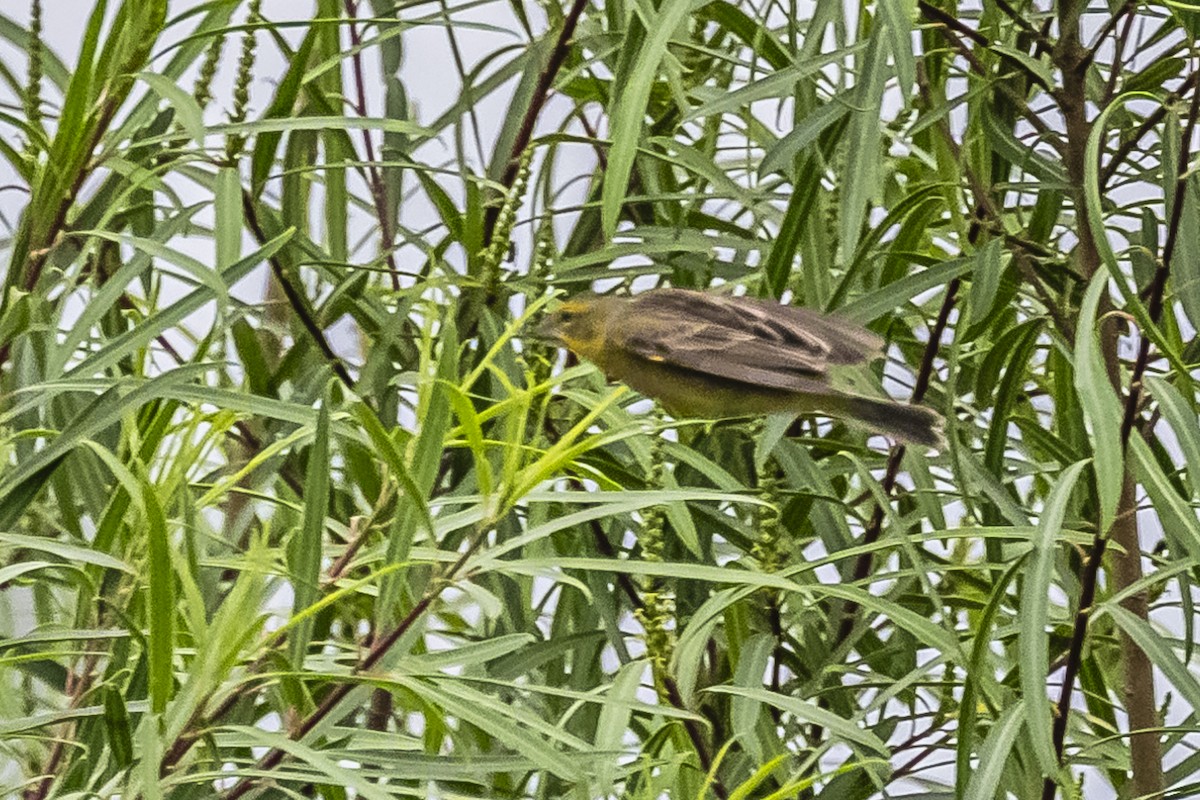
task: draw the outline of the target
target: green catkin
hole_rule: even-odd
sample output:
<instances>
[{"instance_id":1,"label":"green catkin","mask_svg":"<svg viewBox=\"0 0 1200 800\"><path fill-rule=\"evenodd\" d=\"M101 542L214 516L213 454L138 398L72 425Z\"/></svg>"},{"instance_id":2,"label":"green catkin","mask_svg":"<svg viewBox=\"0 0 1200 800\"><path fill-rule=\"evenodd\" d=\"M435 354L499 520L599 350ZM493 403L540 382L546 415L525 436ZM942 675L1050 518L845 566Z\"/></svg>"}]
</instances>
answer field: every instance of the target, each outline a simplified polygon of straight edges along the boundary
<instances>
[{"instance_id":1,"label":"green catkin","mask_svg":"<svg viewBox=\"0 0 1200 800\"><path fill-rule=\"evenodd\" d=\"M237 124L244 123L248 115L250 87L255 60L256 42L254 27L262 21L261 8L261 0L251 0L246 24L251 28L243 35L241 55L239 59L234 91L234 106L229 118L230 123ZM231 164L237 161L243 150L246 140L245 134L231 134L226 140L226 160Z\"/></svg>"},{"instance_id":2,"label":"green catkin","mask_svg":"<svg viewBox=\"0 0 1200 800\"><path fill-rule=\"evenodd\" d=\"M750 553L758 562L762 573L771 574L780 571L787 563L785 531L781 516L781 483L774 468L773 459L768 458L761 469L756 470L756 485L759 496L765 505L757 506L754 513L757 536ZM776 640L776 649L782 646L783 629L782 606L785 599L779 590L765 589L766 596L768 624ZM759 420L750 426L751 442L760 441L764 433L765 421Z\"/></svg>"},{"instance_id":3,"label":"green catkin","mask_svg":"<svg viewBox=\"0 0 1200 800\"><path fill-rule=\"evenodd\" d=\"M27 85L23 100L25 113L31 128L41 127L42 117L42 93L43 70L42 53L43 43L41 35L42 31L42 6L40 0L35 0L31 4L31 14L29 35ZM36 146L32 139L26 143L26 154L31 158L36 157Z\"/></svg>"},{"instance_id":4,"label":"green catkin","mask_svg":"<svg viewBox=\"0 0 1200 800\"><path fill-rule=\"evenodd\" d=\"M675 595L667 588L662 578L649 575L643 582L642 607L635 610L635 617L643 627L647 656L650 662L657 692L664 702L668 701L667 681L675 644ZM657 505L646 512L639 535L643 561L661 564L665 550L664 513ZM662 486L663 466L660 438L654 437L653 445L650 487Z\"/></svg>"},{"instance_id":5,"label":"green catkin","mask_svg":"<svg viewBox=\"0 0 1200 800\"><path fill-rule=\"evenodd\" d=\"M543 296L547 292L555 260L555 246L552 223L548 221L539 230L535 241L533 257L529 272L529 288L526 295L529 299ZM538 385L550 377L556 348L535 338L525 338L523 342L522 355L520 362L530 377L530 386ZM544 309L534 319L530 320L530 329L534 329L544 316Z\"/></svg>"},{"instance_id":6,"label":"green catkin","mask_svg":"<svg viewBox=\"0 0 1200 800\"><path fill-rule=\"evenodd\" d=\"M208 46L198 75L193 87L193 96L198 106L203 110L213 99L212 86L223 50L224 36L215 36Z\"/></svg>"},{"instance_id":7,"label":"green catkin","mask_svg":"<svg viewBox=\"0 0 1200 800\"><path fill-rule=\"evenodd\" d=\"M761 468L756 470L756 484L759 497L766 504L756 507L755 522L758 535L751 553L759 563L763 571L769 573L778 571L784 564L784 544L781 536L782 532L779 495L780 483L773 468L772 459L768 458ZM748 432L752 443L760 441L765 431L765 421L760 419L750 423Z\"/></svg>"},{"instance_id":8,"label":"green catkin","mask_svg":"<svg viewBox=\"0 0 1200 800\"><path fill-rule=\"evenodd\" d=\"M498 294L501 276L501 265L504 261L510 248L512 231L516 221L516 214L521 205L531 172L533 149L531 145L523 151L519 159L517 172L512 185L506 194L498 215L491 242L481 253L482 282L487 298L495 298Z\"/></svg>"}]
</instances>

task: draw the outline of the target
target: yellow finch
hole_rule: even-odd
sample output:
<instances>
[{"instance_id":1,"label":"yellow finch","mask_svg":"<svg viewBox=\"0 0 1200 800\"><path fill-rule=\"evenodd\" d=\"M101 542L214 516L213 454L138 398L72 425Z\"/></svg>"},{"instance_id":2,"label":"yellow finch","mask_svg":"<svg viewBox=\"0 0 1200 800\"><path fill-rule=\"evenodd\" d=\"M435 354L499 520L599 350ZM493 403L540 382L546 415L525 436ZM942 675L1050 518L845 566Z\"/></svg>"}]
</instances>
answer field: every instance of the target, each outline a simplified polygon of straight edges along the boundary
<instances>
[{"instance_id":1,"label":"yellow finch","mask_svg":"<svg viewBox=\"0 0 1200 800\"><path fill-rule=\"evenodd\" d=\"M672 416L718 418L786 412L818 412L859 423L902 441L929 446L938 446L940 417L928 408L850 394L832 385L833 367L863 363L881 354L883 340L856 324L807 309L744 297L725 296L665 287L627 298L586 293L568 299L538 328L538 333L559 343L597 365L607 375L660 402Z\"/></svg>"}]
</instances>

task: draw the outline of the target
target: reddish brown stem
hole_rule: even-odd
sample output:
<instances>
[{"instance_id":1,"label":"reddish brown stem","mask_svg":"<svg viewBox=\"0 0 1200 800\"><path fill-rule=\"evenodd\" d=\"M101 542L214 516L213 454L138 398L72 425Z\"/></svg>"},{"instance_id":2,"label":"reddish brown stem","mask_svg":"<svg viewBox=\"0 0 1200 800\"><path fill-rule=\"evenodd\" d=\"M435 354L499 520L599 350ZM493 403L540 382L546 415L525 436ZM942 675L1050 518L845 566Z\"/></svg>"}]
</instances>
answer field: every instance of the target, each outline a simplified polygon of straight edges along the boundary
<instances>
[{"instance_id":1,"label":"reddish brown stem","mask_svg":"<svg viewBox=\"0 0 1200 800\"><path fill-rule=\"evenodd\" d=\"M505 189L510 188L515 182L521 156L530 144L536 123L548 99L553 83L570 49L570 42L583 11L589 0L574 0L547 64L539 75L532 101L527 109L507 159L500 183ZM486 209L484 218L483 245L487 248L492 242L501 207L494 203Z\"/></svg>"}]
</instances>

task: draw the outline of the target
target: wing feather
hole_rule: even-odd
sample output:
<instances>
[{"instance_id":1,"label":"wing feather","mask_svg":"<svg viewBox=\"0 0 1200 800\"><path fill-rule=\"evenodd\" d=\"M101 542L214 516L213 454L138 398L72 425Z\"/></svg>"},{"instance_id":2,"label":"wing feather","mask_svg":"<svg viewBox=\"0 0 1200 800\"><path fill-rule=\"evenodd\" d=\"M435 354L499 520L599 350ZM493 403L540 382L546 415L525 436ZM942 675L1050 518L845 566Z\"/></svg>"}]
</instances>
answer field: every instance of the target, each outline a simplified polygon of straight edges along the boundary
<instances>
[{"instance_id":1,"label":"wing feather","mask_svg":"<svg viewBox=\"0 0 1200 800\"><path fill-rule=\"evenodd\" d=\"M631 310L657 311L700 320L750 333L764 341L807 352L832 364L855 364L874 358L882 352L884 340L856 323L809 309L755 298L723 296L690 290L669 288L650 291L632 299Z\"/></svg>"},{"instance_id":2,"label":"wing feather","mask_svg":"<svg viewBox=\"0 0 1200 800\"><path fill-rule=\"evenodd\" d=\"M612 334L627 351L655 362L669 364L752 385L796 391L809 391L824 377L828 365L862 362L881 349L882 340L857 325L805 309L746 298L731 298L680 289L659 289L634 297L624 311L631 316Z\"/></svg>"}]
</instances>

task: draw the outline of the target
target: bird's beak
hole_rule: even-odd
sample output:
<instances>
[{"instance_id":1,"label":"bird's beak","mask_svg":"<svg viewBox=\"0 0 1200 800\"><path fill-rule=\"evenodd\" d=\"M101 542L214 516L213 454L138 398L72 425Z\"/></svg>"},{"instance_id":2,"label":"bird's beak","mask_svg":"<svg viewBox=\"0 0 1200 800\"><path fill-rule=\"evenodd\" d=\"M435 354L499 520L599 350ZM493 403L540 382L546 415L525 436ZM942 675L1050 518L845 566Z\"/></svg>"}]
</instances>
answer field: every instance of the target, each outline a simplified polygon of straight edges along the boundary
<instances>
[{"instance_id":1,"label":"bird's beak","mask_svg":"<svg viewBox=\"0 0 1200 800\"><path fill-rule=\"evenodd\" d=\"M556 315L552 314L544 318L540 324L534 329L533 334L534 338L543 340L554 343L559 343L561 339Z\"/></svg>"}]
</instances>

